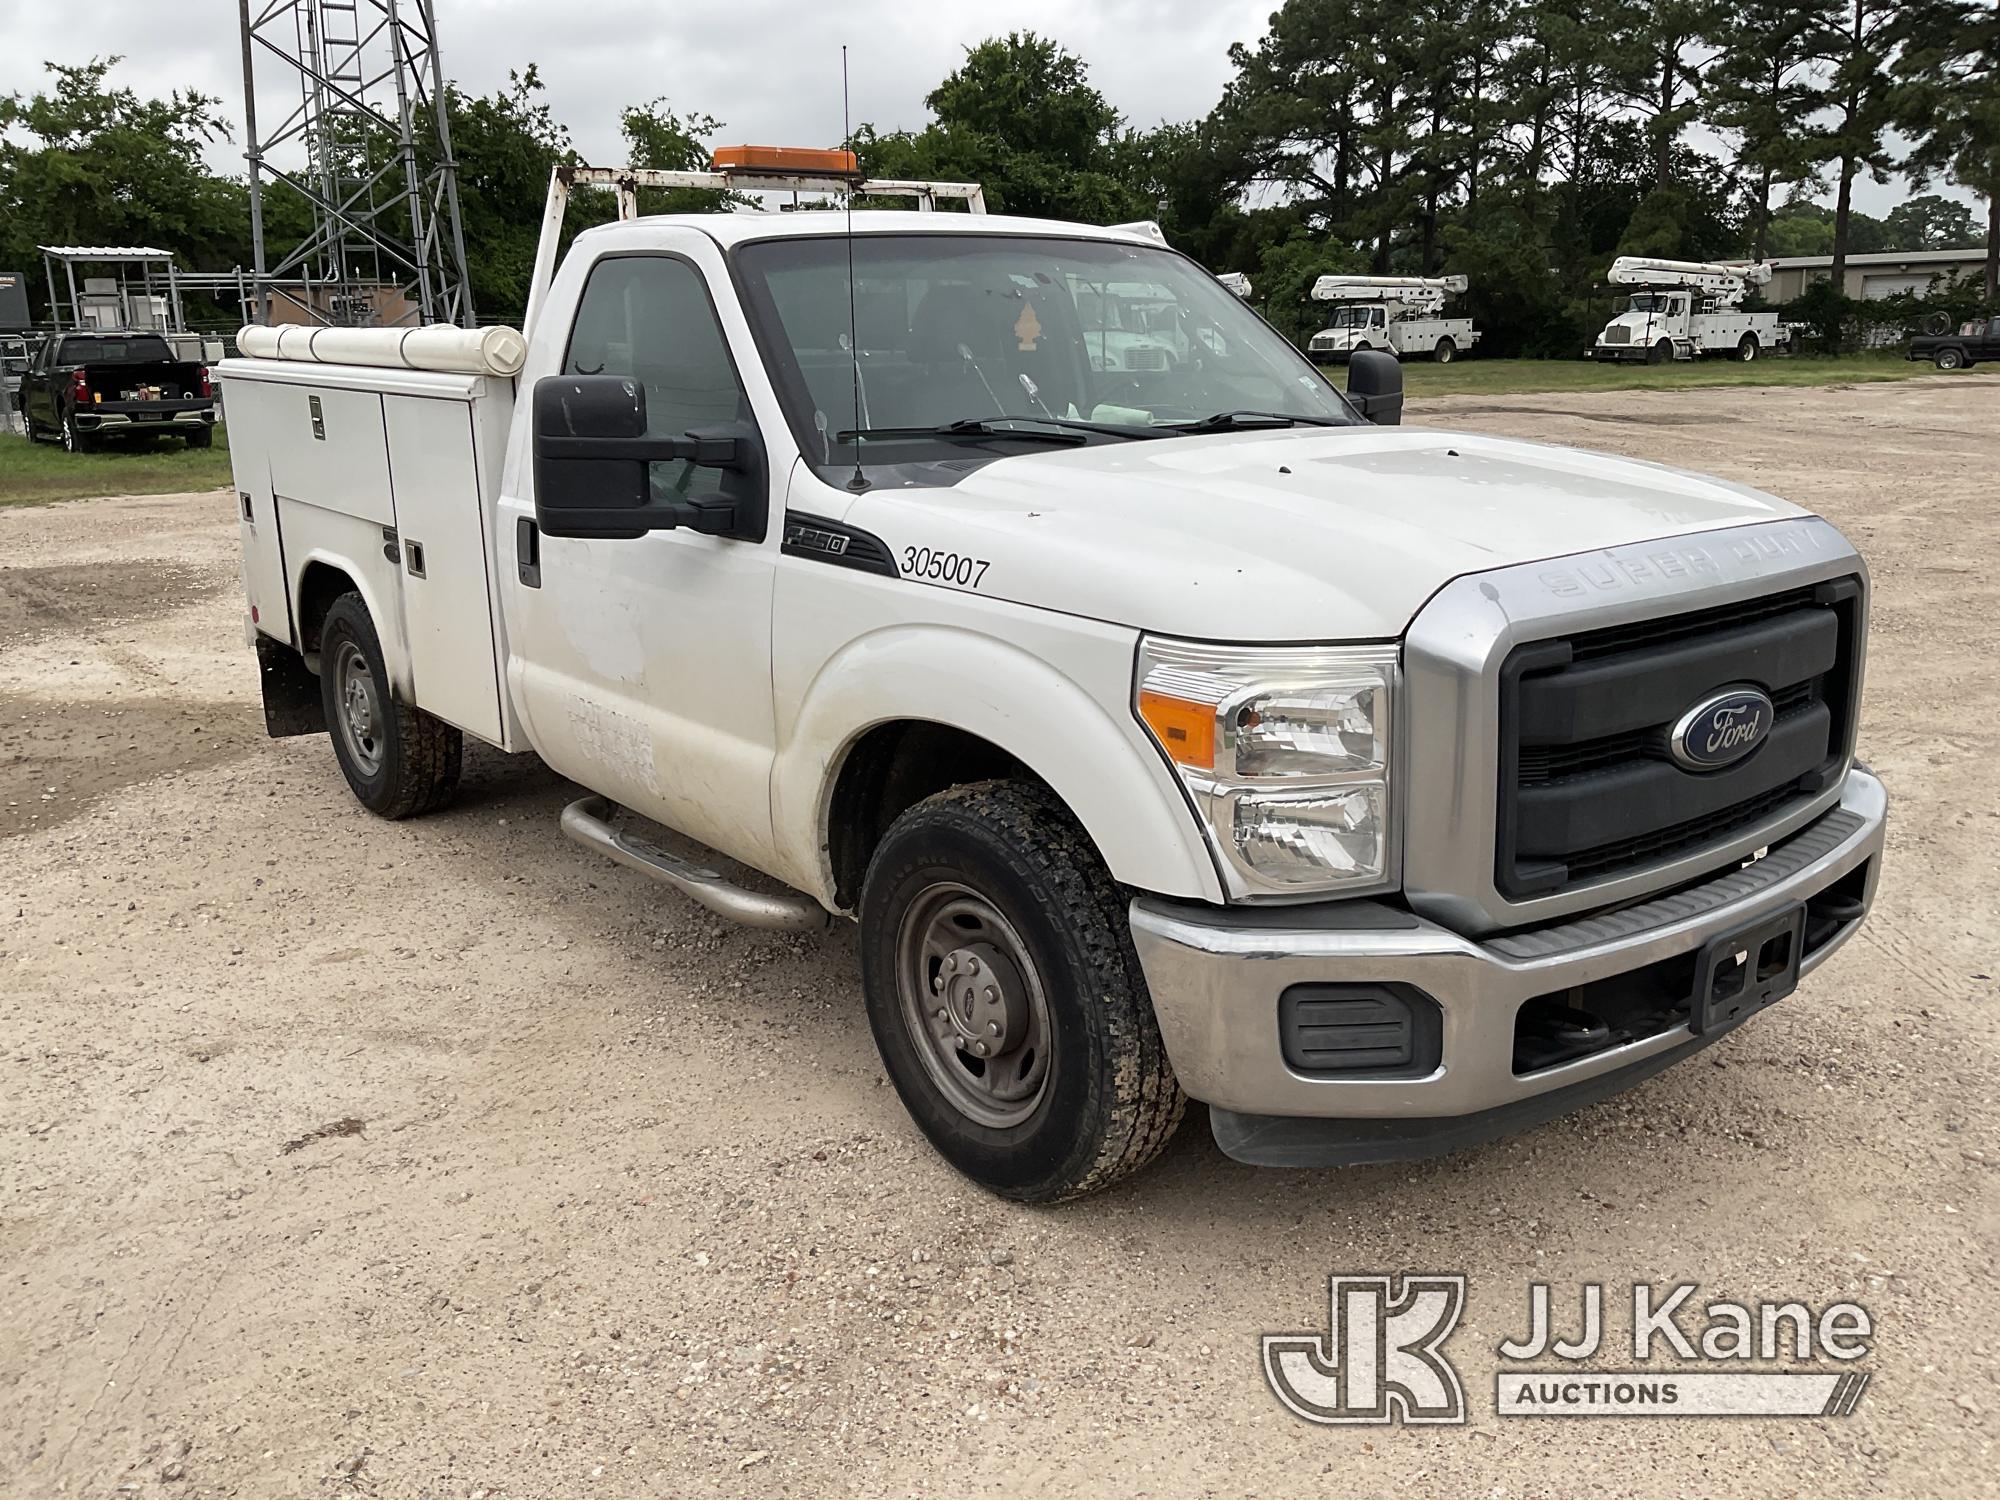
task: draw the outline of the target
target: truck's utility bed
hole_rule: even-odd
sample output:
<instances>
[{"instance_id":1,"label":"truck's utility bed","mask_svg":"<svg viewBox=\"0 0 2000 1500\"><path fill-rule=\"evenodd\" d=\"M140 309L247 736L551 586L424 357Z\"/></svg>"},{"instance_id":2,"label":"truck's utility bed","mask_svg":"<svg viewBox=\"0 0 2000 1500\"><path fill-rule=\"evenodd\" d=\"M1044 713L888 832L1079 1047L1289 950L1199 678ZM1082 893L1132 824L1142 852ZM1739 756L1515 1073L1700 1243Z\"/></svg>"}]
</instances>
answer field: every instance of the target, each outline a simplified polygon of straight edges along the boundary
<instances>
[{"instance_id":1,"label":"truck's utility bed","mask_svg":"<svg viewBox=\"0 0 2000 1500\"><path fill-rule=\"evenodd\" d=\"M355 580L392 660L405 665L396 690L445 721L492 743L507 741L498 665L499 615L491 578L495 540L486 534L512 414L513 382L503 377L239 358L219 366L232 414L232 463L239 499L245 581L256 627L312 656L318 643L300 638L289 603L311 592L313 562L322 555L362 571Z\"/></svg>"}]
</instances>

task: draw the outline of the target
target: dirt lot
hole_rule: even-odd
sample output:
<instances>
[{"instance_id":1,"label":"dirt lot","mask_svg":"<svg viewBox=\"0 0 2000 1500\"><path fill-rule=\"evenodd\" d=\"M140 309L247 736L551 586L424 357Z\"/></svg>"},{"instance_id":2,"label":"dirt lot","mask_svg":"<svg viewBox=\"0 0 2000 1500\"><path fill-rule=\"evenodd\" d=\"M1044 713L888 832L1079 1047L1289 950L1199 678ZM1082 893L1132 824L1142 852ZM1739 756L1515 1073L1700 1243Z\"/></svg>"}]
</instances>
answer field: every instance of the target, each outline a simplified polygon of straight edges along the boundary
<instances>
[{"instance_id":1,"label":"dirt lot","mask_svg":"<svg viewBox=\"0 0 2000 1500\"><path fill-rule=\"evenodd\" d=\"M1869 554L1878 591L1863 749L1896 796L1884 891L1872 926L1801 992L1683 1069L1534 1134L1435 1164L1319 1174L1250 1171L1218 1155L1197 1111L1163 1163L1113 1194L1051 1212L1006 1206L958 1181L922 1144L882 1078L861 1018L849 936L785 940L729 928L556 836L566 786L532 763L477 755L455 809L412 825L375 822L348 798L324 740L265 741L241 631L229 496L187 495L0 509L0 1495L464 1496L1053 1494L1451 1496L1992 1495L2000 1396L1995 1003L2000 737L2000 378L1977 376L1890 387L1466 399L1423 406L1418 419L1584 444L1723 472L1822 508ZM1707 1294L1864 1302L1879 1322L1867 1397L1847 1419L1520 1422L1491 1415L1496 1341L1525 1330L1526 1283L1549 1280L1570 1309L1580 1282L1695 1279ZM1316 1429L1285 1414L1259 1377L1258 1334L1324 1326L1327 1272L1468 1271L1472 1303L1451 1348L1472 1397L1469 1429Z\"/></svg>"}]
</instances>

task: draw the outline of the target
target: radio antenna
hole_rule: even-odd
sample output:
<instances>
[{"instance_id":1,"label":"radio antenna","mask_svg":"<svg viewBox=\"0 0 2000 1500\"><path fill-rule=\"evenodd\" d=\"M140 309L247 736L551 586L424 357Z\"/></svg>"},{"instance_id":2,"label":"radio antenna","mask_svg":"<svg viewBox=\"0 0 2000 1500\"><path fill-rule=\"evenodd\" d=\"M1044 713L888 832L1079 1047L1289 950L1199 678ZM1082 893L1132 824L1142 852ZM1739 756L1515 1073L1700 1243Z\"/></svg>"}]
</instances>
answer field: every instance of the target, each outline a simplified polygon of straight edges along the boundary
<instances>
[{"instance_id":1,"label":"radio antenna","mask_svg":"<svg viewBox=\"0 0 2000 1500\"><path fill-rule=\"evenodd\" d=\"M850 177L844 199L848 310L849 314L849 348L851 368L854 424L854 471L847 484L849 491L858 494L870 488L862 466L862 393L856 303L852 214L856 181ZM851 152L853 145L850 111L847 48L843 43L841 50L843 106L843 148Z\"/></svg>"}]
</instances>

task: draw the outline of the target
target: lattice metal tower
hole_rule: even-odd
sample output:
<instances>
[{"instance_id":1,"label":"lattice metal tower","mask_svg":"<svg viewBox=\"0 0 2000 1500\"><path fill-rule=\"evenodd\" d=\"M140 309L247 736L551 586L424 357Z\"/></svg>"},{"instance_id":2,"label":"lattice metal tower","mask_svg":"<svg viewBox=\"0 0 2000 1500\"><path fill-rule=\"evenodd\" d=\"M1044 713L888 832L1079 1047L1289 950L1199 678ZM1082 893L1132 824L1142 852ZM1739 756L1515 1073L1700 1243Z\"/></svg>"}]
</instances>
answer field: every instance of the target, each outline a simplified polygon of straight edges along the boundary
<instances>
[{"instance_id":1,"label":"lattice metal tower","mask_svg":"<svg viewBox=\"0 0 2000 1500\"><path fill-rule=\"evenodd\" d=\"M475 323L432 0L239 0L254 259L260 320L269 321L273 301L288 301L314 323L367 327L395 319L384 290L399 290L423 323ZM302 241L292 231L267 247L266 190L281 182L303 198L312 224ZM259 133L259 98L287 110L277 126Z\"/></svg>"}]
</instances>

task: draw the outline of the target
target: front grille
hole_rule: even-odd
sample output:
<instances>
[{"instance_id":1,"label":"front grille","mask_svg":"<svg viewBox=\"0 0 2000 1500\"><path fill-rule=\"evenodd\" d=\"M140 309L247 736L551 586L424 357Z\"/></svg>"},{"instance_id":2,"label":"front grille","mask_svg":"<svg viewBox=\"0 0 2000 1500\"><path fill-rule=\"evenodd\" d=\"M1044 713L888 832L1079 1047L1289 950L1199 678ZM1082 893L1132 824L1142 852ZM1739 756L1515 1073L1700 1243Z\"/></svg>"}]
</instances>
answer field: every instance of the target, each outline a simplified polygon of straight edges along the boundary
<instances>
[{"instance_id":1,"label":"front grille","mask_svg":"<svg viewBox=\"0 0 2000 1500\"><path fill-rule=\"evenodd\" d=\"M1501 728L1496 885L1510 899L1545 896L1718 848L1826 790L1850 753L1860 651L1862 584L1850 577L1727 605L1525 644L1511 653L1501 671ZM1688 708L1719 692L1748 684L1770 696L1776 713L1769 733L1747 757L1720 769L1692 771L1674 761L1668 747L1673 724Z\"/></svg>"},{"instance_id":2,"label":"front grille","mask_svg":"<svg viewBox=\"0 0 2000 1500\"><path fill-rule=\"evenodd\" d=\"M1604 329L1602 341L1607 344L1628 344L1631 340L1631 333L1629 328L1622 326L1612 326Z\"/></svg>"}]
</instances>

